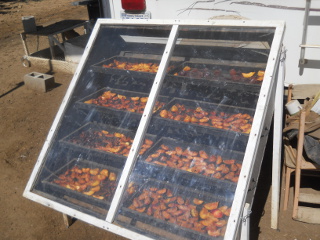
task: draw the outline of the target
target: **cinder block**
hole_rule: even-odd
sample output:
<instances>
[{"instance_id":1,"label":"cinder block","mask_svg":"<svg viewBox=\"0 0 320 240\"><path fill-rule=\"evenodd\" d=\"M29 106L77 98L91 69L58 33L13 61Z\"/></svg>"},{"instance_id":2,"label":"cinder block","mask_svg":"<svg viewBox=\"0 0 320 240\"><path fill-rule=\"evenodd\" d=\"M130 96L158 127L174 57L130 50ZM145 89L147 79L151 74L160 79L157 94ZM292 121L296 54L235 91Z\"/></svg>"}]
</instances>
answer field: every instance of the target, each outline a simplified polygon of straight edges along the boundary
<instances>
[{"instance_id":1,"label":"cinder block","mask_svg":"<svg viewBox=\"0 0 320 240\"><path fill-rule=\"evenodd\" d=\"M31 73L25 75L24 78L24 82L27 88L43 92L45 92L49 89L54 87L55 85L54 77L52 75L35 72L31 72Z\"/></svg>"}]
</instances>

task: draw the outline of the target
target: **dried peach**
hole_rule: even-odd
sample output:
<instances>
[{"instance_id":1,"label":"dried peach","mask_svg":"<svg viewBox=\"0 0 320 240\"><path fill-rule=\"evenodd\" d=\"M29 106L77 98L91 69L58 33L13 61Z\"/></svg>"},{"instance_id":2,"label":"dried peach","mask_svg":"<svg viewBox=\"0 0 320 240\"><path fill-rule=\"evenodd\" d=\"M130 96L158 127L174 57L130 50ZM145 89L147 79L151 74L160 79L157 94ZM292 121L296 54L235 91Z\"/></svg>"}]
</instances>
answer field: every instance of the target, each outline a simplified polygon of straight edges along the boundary
<instances>
[{"instance_id":1,"label":"dried peach","mask_svg":"<svg viewBox=\"0 0 320 240\"><path fill-rule=\"evenodd\" d=\"M193 203L197 205L201 205L203 202L204 201L196 198L194 198L193 201Z\"/></svg>"},{"instance_id":2,"label":"dried peach","mask_svg":"<svg viewBox=\"0 0 320 240\"><path fill-rule=\"evenodd\" d=\"M208 210L212 210L217 209L217 208L219 204L219 202L210 202L212 203L207 203L203 206Z\"/></svg>"},{"instance_id":3,"label":"dried peach","mask_svg":"<svg viewBox=\"0 0 320 240\"><path fill-rule=\"evenodd\" d=\"M97 175L99 173L99 169L97 168L93 169L92 169L89 171L91 175Z\"/></svg>"},{"instance_id":4,"label":"dried peach","mask_svg":"<svg viewBox=\"0 0 320 240\"><path fill-rule=\"evenodd\" d=\"M115 181L117 177L115 173L111 172L110 171L109 178L110 181Z\"/></svg>"},{"instance_id":5,"label":"dried peach","mask_svg":"<svg viewBox=\"0 0 320 240\"><path fill-rule=\"evenodd\" d=\"M100 174L105 176L108 177L109 173L110 172L106 169L104 169L100 171Z\"/></svg>"},{"instance_id":6,"label":"dried peach","mask_svg":"<svg viewBox=\"0 0 320 240\"><path fill-rule=\"evenodd\" d=\"M202 208L199 215L201 219L207 219L208 218L210 214L208 210L206 208Z\"/></svg>"},{"instance_id":7,"label":"dried peach","mask_svg":"<svg viewBox=\"0 0 320 240\"><path fill-rule=\"evenodd\" d=\"M167 110L163 110L160 112L160 116L163 118L167 118L168 116L168 111Z\"/></svg>"},{"instance_id":8,"label":"dried peach","mask_svg":"<svg viewBox=\"0 0 320 240\"><path fill-rule=\"evenodd\" d=\"M221 210L217 209L215 209L212 213L215 218L219 218L223 217L223 214Z\"/></svg>"}]
</instances>

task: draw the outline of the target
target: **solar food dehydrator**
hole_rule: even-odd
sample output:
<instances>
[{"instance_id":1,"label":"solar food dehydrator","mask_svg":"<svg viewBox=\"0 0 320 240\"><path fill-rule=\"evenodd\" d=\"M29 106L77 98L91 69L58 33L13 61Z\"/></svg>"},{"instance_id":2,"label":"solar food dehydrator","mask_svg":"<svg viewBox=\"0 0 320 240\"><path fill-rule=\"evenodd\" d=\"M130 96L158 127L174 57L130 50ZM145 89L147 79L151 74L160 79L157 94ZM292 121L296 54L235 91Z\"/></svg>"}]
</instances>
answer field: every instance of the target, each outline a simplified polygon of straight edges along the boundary
<instances>
[{"instance_id":1,"label":"solar food dehydrator","mask_svg":"<svg viewBox=\"0 0 320 240\"><path fill-rule=\"evenodd\" d=\"M259 173L273 112L280 50L284 29L284 22L260 21L242 21L210 20L206 21L160 20L114 20L100 19L95 26L83 56L51 128L24 193L25 197L83 221L131 239L234 239L238 234L245 203L252 203L254 196L254 186Z\"/></svg>"}]
</instances>

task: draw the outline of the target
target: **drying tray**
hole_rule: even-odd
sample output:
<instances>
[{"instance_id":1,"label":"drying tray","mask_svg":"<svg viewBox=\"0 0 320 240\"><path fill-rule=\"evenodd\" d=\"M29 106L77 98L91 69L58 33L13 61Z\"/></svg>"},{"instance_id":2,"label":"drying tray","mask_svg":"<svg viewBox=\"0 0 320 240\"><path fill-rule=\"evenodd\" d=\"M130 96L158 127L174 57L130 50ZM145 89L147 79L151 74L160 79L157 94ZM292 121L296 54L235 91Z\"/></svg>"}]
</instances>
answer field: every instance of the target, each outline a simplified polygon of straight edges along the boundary
<instances>
[{"instance_id":1,"label":"drying tray","mask_svg":"<svg viewBox=\"0 0 320 240\"><path fill-rule=\"evenodd\" d=\"M79 203L79 205L82 205L81 202L85 203L85 208L88 208L92 211L96 211L99 215L106 216L108 210L118 182L119 178L120 178L121 170L113 167L97 163L93 161L89 161L84 159L73 159L67 163L56 171L51 174L46 178L42 181L44 185L47 192L51 192L57 194L62 198L67 199L74 199L74 201ZM82 168L88 168L95 169L93 168L106 169L110 171L108 172L112 172L116 173L117 177L116 183L111 195L108 197L103 199L99 199L82 193L75 190L72 190L54 183L53 180L58 179L59 176L75 166ZM100 186L103 188L103 185Z\"/></svg>"},{"instance_id":2,"label":"drying tray","mask_svg":"<svg viewBox=\"0 0 320 240\"><path fill-rule=\"evenodd\" d=\"M110 107L106 107L94 104L85 103L85 101L87 101L91 99L95 99L102 95L103 95L104 92L111 91L111 92L126 96L127 97L148 97L149 95L145 93L130 91L123 90L106 87L101 89L94 93L76 102L76 105L80 108L88 110L92 110L92 108L95 108L109 114L114 114L118 116L123 117L124 115L135 118L136 119L140 119L142 114L142 113L126 111L127 110L122 110ZM166 104L169 102L169 97L159 96L158 98L158 102L162 102ZM161 108L153 113L155 114L160 110L163 108Z\"/></svg>"},{"instance_id":3,"label":"drying tray","mask_svg":"<svg viewBox=\"0 0 320 240\"><path fill-rule=\"evenodd\" d=\"M123 164L127 157L127 156L120 155L109 152L104 151L82 145L76 144L69 141L74 137L77 136L83 132L88 131L93 131L97 130L99 131L103 130L107 131L111 133L115 133L115 132L123 134L127 137L129 137L133 139L135 135L135 132L131 130L125 129L103 124L89 122L73 132L59 141L62 147L66 147L76 151L80 151L86 153L90 153L92 152L100 154L102 156L108 156L108 161L115 162L119 161ZM154 144L156 137L156 136L150 134L146 134L146 139L152 140Z\"/></svg>"},{"instance_id":4,"label":"drying tray","mask_svg":"<svg viewBox=\"0 0 320 240\"><path fill-rule=\"evenodd\" d=\"M194 198L203 200L204 203L219 202L219 206L217 207L226 206L231 207L233 196L232 194L228 195L228 199L224 197L227 195L217 195L209 191L199 191L192 188L184 187L180 185L165 182L149 178L142 178L140 175L130 180L137 186L137 191L130 196L127 191L124 199L123 206L120 210L120 214L132 219L131 221L123 222L117 218L116 222L124 227L138 231L142 228L152 237L156 237L158 239L166 239L166 236L172 236L172 234L179 236L175 239L199 239L203 240L216 239L223 239L223 237L211 237L205 233L203 233L171 223L167 221L163 220L147 215L146 212L142 213L128 208L133 202L134 198L139 196L145 188L154 187L160 189L165 188L172 191L173 195L182 197L185 201L190 200L191 204ZM201 205L196 208L199 209L204 205Z\"/></svg>"},{"instance_id":5,"label":"drying tray","mask_svg":"<svg viewBox=\"0 0 320 240\"><path fill-rule=\"evenodd\" d=\"M187 130L185 129L190 129L191 132L201 133L205 134L218 135L224 137L235 139L243 140L247 141L249 134L245 133L228 130L221 129L208 126L205 126L188 122L178 121L160 117L160 113L155 116L156 120L160 122L160 124L166 125L173 126L177 128ZM254 110L246 108L236 107L220 104L216 104L199 101L196 101L178 98L173 98L164 108L163 110L170 110L173 105L178 104L183 104L187 108L191 108L196 109L194 108L201 107L204 111L208 111L223 112L233 114L241 113L244 114L249 114L252 118L254 115Z\"/></svg>"},{"instance_id":6,"label":"drying tray","mask_svg":"<svg viewBox=\"0 0 320 240\"><path fill-rule=\"evenodd\" d=\"M191 181L193 185L196 180L197 184L201 184L205 182L212 187L212 191L228 190L232 192L235 190L237 183L230 180L224 179L218 179L211 176L206 176L201 173L196 173L183 170L179 168L175 168L168 166L163 166L156 163L150 162L145 161L149 156L155 153L158 149L162 149L161 144L169 147L169 151L173 151L177 147L181 147L184 151L184 149L188 149L190 151L198 151L202 150L206 152L208 156L214 155L217 156L221 156L223 160L234 160L235 164L242 164L244 153L239 152L230 150L221 150L217 148L204 145L192 144L180 141L170 138L163 137L153 145L139 160L144 167L138 167L140 170L139 175L146 175L148 174L155 178L165 181L174 181L183 182L183 185L189 186ZM230 163L225 165L230 168ZM154 159L159 160L160 156ZM222 162L221 164L226 164Z\"/></svg>"},{"instance_id":7,"label":"drying tray","mask_svg":"<svg viewBox=\"0 0 320 240\"><path fill-rule=\"evenodd\" d=\"M170 71L169 74L179 78L200 79L205 79L209 81L231 81L235 83L245 84L252 85L257 85L255 84L261 85L262 81L256 80L258 70L259 71L265 71L259 68L249 67L244 67L219 65L215 65L204 63L197 63L186 61L188 62L184 62L176 68ZM187 76L175 75L180 73L187 66L191 68L191 70L185 73L191 73L193 69L197 69L201 71L207 71L207 75L206 73L205 76L195 75L191 76ZM233 80L229 70L233 70L232 69L237 72L239 76L239 80ZM256 72L252 77L248 78L241 76L240 77L241 73L248 73L251 72Z\"/></svg>"},{"instance_id":8,"label":"drying tray","mask_svg":"<svg viewBox=\"0 0 320 240\"><path fill-rule=\"evenodd\" d=\"M103 67L103 65L107 65L114 62L114 60L123 62L136 63L145 63L160 64L160 60L150 59L139 58L127 57L119 56L115 56L97 63L91 66L92 70L101 73L109 74L124 75L129 75L133 77L145 77L150 78L150 77L154 78L156 73L156 72L151 73L151 72L134 71L130 70L121 69L109 68ZM168 72L172 70L181 64L183 62L171 61L168 68Z\"/></svg>"},{"instance_id":9,"label":"drying tray","mask_svg":"<svg viewBox=\"0 0 320 240\"><path fill-rule=\"evenodd\" d=\"M253 76L256 76L258 71L263 69L251 67L253 68L247 67L230 66L220 65L216 65L205 63L196 63L187 61L182 63L176 68L170 71L167 76L168 77L167 81L179 82L196 85L204 85L222 87L240 87L246 91L255 92L259 92L261 85L263 81L256 81L258 80L251 81L250 78L245 78L241 76L239 80L233 80L229 72L232 69L241 74L240 72L248 73L253 72L257 73ZM194 75L192 76L186 76L174 75L180 72L187 66L191 68L196 68L200 70L208 69L211 74L203 77ZM219 69L222 72L218 75L215 75L214 72Z\"/></svg>"}]
</instances>

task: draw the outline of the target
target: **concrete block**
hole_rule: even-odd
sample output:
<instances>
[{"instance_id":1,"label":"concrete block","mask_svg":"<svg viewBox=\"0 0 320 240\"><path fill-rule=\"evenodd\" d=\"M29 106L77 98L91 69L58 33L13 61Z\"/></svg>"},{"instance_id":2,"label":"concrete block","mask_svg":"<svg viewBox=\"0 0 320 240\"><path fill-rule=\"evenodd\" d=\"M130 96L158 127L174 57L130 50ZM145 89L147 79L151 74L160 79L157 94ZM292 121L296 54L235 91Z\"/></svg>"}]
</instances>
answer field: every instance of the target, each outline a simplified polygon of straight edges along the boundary
<instances>
[{"instance_id":1,"label":"concrete block","mask_svg":"<svg viewBox=\"0 0 320 240\"><path fill-rule=\"evenodd\" d=\"M54 87L55 85L54 77L52 75L35 72L31 72L31 73L25 75L24 77L24 81L25 85L27 88L43 92L47 92L47 90Z\"/></svg>"}]
</instances>

